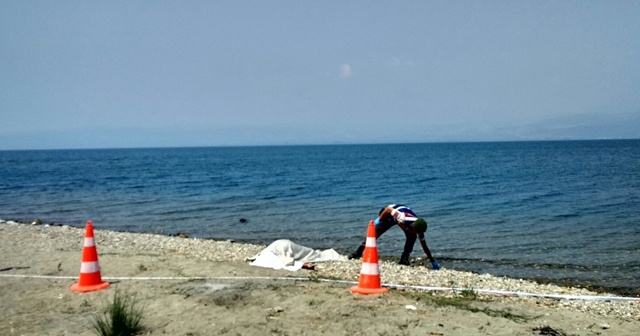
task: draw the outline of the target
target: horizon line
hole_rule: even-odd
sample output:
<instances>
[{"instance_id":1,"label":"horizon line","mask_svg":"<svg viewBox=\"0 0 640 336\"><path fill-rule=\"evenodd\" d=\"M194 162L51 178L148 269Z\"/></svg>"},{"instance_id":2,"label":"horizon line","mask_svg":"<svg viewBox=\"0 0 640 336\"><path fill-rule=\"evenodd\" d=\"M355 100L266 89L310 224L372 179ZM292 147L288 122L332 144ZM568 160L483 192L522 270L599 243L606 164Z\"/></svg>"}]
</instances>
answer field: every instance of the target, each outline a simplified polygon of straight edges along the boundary
<instances>
[{"instance_id":1,"label":"horizon line","mask_svg":"<svg viewBox=\"0 0 640 336\"><path fill-rule=\"evenodd\" d=\"M13 149L0 149L0 152L17 151L41 151L86 150L109 150L164 149L211 148L237 148L260 147L291 147L314 146L348 146L371 145L409 145L432 144L451 144L494 143L509 143L532 142L579 142L602 141L629 141L640 140L640 137L636 138L593 138L571 139L523 139L501 140L453 140L431 141L418 142L414 141L398 142L355 142L309 143L289 144L285 143L279 144L256 144L250 145L246 144L230 145L232 144L222 145L190 145L168 146L158 146L104 147L85 147L53 148L35 148Z\"/></svg>"}]
</instances>

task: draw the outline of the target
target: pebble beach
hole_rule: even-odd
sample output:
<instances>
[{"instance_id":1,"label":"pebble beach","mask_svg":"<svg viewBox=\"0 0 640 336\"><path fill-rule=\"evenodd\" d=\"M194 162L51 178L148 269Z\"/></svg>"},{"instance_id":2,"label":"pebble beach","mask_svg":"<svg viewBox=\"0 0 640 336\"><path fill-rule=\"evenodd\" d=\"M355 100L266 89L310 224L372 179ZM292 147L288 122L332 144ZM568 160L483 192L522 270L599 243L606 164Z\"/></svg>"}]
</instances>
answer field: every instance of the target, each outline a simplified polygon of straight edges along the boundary
<instances>
[{"instance_id":1,"label":"pebble beach","mask_svg":"<svg viewBox=\"0 0 640 336\"><path fill-rule=\"evenodd\" d=\"M456 289L472 290L478 292L478 296L505 302L517 302L563 310L584 312L595 316L616 318L633 321L640 321L640 300L616 300L617 296L609 293L597 293L585 289L566 287L550 284L541 284L527 280L496 277L489 274L477 274L447 269L445 264L441 270L435 271L422 266L403 266L381 259L379 264L381 280L384 285L397 286L441 287L455 290L437 290L440 295L455 295ZM150 254L167 258L178 256L195 259L204 262L215 262L248 263L247 259L261 251L265 246L234 242L161 235L108 231L95 228L96 243L99 253L115 253ZM0 220L0 234L10 238L8 243L23 246L40 246L41 249L57 251L78 251L86 230L65 225L54 226L35 223L23 223L7 220ZM358 282L361 266L361 260L347 260L341 261L317 263L312 274L319 279L335 279ZM0 274L17 273L22 265L8 265L3 261L0 265ZM534 298L510 294L490 294L494 291L513 292L535 294ZM584 297L597 297L588 299L565 299L547 297L552 295ZM297 272L291 272L291 277L300 276ZM598 297L614 299L598 299Z\"/></svg>"}]
</instances>

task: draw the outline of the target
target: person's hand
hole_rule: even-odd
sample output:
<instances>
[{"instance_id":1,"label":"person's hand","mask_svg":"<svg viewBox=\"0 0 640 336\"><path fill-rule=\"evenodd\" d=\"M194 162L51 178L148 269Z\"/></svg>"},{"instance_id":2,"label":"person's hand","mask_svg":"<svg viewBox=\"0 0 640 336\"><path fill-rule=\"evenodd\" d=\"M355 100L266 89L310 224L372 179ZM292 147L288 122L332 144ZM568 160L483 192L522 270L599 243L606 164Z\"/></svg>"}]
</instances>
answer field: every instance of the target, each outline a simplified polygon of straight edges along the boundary
<instances>
[{"instance_id":1,"label":"person's hand","mask_svg":"<svg viewBox=\"0 0 640 336\"><path fill-rule=\"evenodd\" d=\"M433 269L435 270L439 270L441 267L439 263L435 261L432 261L431 264Z\"/></svg>"},{"instance_id":2,"label":"person's hand","mask_svg":"<svg viewBox=\"0 0 640 336\"><path fill-rule=\"evenodd\" d=\"M380 224L380 219L378 218L377 217L374 221L374 225L376 225L376 226Z\"/></svg>"}]
</instances>

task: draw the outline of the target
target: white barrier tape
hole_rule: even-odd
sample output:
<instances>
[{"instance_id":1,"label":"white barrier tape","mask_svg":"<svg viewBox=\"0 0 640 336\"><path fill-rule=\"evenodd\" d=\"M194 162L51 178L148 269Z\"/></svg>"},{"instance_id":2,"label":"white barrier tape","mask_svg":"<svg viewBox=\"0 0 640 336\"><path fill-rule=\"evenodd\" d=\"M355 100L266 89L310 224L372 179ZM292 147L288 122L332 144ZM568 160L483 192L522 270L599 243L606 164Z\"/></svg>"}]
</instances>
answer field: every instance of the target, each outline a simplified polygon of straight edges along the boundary
<instances>
[{"instance_id":1,"label":"white barrier tape","mask_svg":"<svg viewBox=\"0 0 640 336\"><path fill-rule=\"evenodd\" d=\"M311 281L325 282L347 284L359 284L356 281L325 279L298 278L292 277L241 277L234 277L102 277L102 280L119 281L129 280L134 281L163 280L185 281L200 280L266 280ZM563 294L543 294L520 292L492 290L473 289L474 292L480 294L489 294L522 297L530 297L560 299L574 300L601 301L633 301L640 302L640 297L597 296L561 295ZM415 286L410 285L382 284L382 287L386 287L398 289L411 289L427 291L434 291L457 292L469 291L469 288L443 287ZM71 280L77 280L78 276L54 276L32 275L8 274L0 274L1 277L48 279Z\"/></svg>"},{"instance_id":2,"label":"white barrier tape","mask_svg":"<svg viewBox=\"0 0 640 336\"><path fill-rule=\"evenodd\" d=\"M507 296L526 297L549 298L556 299L579 300L617 301L640 301L640 297L628 297L606 296L586 296L574 295L552 294L543 294L496 290L491 290L473 289L473 292L480 294L490 294ZM444 287L413 286L389 284L383 284L382 286L399 289L413 289L429 291L441 291L460 292L469 291L470 289L466 288Z\"/></svg>"}]
</instances>

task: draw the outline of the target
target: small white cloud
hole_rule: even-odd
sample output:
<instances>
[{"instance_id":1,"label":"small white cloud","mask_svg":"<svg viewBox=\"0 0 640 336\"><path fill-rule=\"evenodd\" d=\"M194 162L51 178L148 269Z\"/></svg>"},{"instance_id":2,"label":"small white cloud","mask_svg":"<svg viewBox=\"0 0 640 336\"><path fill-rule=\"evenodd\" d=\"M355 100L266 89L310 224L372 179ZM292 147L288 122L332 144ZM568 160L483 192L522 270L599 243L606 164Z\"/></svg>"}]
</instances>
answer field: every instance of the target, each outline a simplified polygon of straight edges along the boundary
<instances>
[{"instance_id":1,"label":"small white cloud","mask_svg":"<svg viewBox=\"0 0 640 336\"><path fill-rule=\"evenodd\" d=\"M344 78L352 77L353 73L351 66L348 64L342 64L340 68L340 76Z\"/></svg>"}]
</instances>

